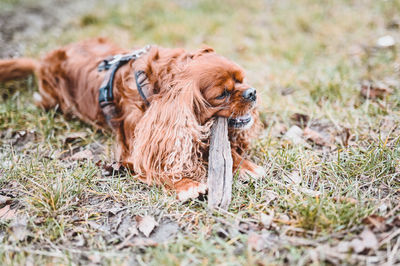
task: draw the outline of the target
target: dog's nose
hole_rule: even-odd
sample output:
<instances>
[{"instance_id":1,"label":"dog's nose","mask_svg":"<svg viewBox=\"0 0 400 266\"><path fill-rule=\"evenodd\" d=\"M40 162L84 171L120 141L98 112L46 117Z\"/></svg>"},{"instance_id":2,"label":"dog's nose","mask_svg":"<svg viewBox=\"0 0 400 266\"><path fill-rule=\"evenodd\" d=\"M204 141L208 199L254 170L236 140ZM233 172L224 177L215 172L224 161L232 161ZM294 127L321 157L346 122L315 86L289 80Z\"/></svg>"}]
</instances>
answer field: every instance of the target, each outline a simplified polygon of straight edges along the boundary
<instances>
[{"instance_id":1,"label":"dog's nose","mask_svg":"<svg viewBox=\"0 0 400 266\"><path fill-rule=\"evenodd\" d=\"M254 88L250 88L246 90L243 93L243 98L248 101L255 101L256 99L256 89Z\"/></svg>"}]
</instances>

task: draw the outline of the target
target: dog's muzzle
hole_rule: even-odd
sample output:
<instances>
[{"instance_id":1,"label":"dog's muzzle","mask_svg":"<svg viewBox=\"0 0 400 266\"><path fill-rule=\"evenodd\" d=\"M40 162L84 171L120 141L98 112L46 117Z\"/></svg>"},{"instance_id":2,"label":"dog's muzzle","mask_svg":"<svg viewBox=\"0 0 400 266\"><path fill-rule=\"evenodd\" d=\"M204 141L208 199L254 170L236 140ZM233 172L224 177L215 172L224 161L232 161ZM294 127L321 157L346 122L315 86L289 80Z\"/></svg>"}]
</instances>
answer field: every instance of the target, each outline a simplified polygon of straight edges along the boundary
<instances>
[{"instance_id":1,"label":"dog's muzzle","mask_svg":"<svg viewBox=\"0 0 400 266\"><path fill-rule=\"evenodd\" d=\"M239 117L231 118L228 119L228 126L237 129L247 129L251 127L254 122L253 118L252 118L251 114L247 114Z\"/></svg>"}]
</instances>

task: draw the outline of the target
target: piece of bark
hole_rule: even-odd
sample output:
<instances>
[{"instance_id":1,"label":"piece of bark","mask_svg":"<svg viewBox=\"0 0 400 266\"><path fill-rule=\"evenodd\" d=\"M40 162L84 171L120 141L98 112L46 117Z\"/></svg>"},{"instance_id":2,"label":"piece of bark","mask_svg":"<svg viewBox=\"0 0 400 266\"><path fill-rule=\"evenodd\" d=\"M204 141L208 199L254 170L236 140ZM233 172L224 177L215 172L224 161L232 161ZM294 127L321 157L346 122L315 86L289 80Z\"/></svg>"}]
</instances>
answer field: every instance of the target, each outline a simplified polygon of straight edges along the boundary
<instances>
[{"instance_id":1,"label":"piece of bark","mask_svg":"<svg viewBox=\"0 0 400 266\"><path fill-rule=\"evenodd\" d=\"M233 163L230 144L228 137L228 123L226 118L218 117L213 126L212 125L211 133L209 154L208 175L208 207L213 209L219 207L223 209L227 209L231 201L232 193L232 186L233 176L232 171Z\"/></svg>"}]
</instances>

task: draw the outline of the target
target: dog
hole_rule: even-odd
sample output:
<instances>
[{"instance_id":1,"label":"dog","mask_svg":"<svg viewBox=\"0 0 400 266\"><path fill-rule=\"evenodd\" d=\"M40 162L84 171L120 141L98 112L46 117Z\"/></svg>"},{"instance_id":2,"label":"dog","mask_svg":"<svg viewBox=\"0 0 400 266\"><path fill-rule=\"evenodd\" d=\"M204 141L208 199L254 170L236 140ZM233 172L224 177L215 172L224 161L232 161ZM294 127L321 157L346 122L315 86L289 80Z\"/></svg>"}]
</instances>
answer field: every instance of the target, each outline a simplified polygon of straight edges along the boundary
<instances>
[{"instance_id":1,"label":"dog","mask_svg":"<svg viewBox=\"0 0 400 266\"><path fill-rule=\"evenodd\" d=\"M36 105L47 110L58 106L65 115L77 117L85 122L100 128L110 129L115 133L117 144L117 159L126 167L130 169L144 182L163 186L176 191L178 199L184 201L206 193L207 164L210 129L215 117L227 117L229 127L228 134L232 150L233 168L243 176L262 177L265 173L263 168L244 158L246 152L257 129L258 114L256 107L257 96L255 89L246 83L243 69L235 63L219 55L209 46L192 53L180 48L165 48L154 46L144 48L132 53L103 38L97 38L68 45L50 52L40 61L28 58L6 59L0 60L0 81L4 82L33 74L37 77L40 93L35 93L33 98Z\"/></svg>"}]
</instances>

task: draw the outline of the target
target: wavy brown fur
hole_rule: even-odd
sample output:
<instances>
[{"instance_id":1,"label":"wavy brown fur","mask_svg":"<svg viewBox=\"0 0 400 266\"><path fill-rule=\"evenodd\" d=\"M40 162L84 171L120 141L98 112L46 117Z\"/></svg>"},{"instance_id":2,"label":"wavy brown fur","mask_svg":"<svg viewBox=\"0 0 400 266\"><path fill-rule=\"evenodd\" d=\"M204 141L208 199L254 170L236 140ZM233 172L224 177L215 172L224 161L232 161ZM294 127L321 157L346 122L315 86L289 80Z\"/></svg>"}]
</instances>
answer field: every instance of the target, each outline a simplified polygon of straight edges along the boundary
<instances>
[{"instance_id":1,"label":"wavy brown fur","mask_svg":"<svg viewBox=\"0 0 400 266\"><path fill-rule=\"evenodd\" d=\"M135 62L131 61L117 71L114 83L114 96L119 115L116 119L120 126L113 129L116 135L118 146L118 159L133 170L141 179L149 184L162 184L175 189L179 192L191 191L190 197L194 197L203 191L204 182L206 178L208 139L212 122L214 116L236 117L251 113L253 119L257 121L257 113L254 108L255 102L250 102L243 99L243 92L250 87L243 82L244 72L238 65L218 55L210 48L204 48L192 54L182 49L169 49L153 46L150 51ZM0 82L25 76L35 72L38 77L40 97L36 97L36 103L43 108L48 109L58 105L64 113L74 115L87 122L101 128L106 128L107 124L98 103L99 88L105 73L97 71L97 66L104 58L114 54L130 52L118 47L104 39L100 38L69 45L51 52L40 61L29 59L18 59L0 60ZM241 174L260 175L260 168L242 157L249 144L250 138L255 126L247 130L229 130L235 168L241 167ZM147 106L137 91L134 74L138 70L145 71L149 80L150 106ZM229 96L219 99L224 90L229 91Z\"/></svg>"}]
</instances>

